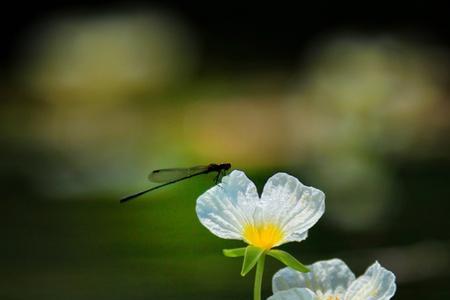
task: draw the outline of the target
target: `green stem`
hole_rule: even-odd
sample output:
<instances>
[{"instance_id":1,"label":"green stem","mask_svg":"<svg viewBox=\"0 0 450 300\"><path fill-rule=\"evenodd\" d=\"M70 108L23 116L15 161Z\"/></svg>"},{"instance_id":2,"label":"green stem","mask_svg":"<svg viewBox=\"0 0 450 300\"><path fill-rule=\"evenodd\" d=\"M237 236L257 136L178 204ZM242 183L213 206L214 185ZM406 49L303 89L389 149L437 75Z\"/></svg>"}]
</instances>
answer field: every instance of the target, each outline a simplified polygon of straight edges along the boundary
<instances>
[{"instance_id":1,"label":"green stem","mask_svg":"<svg viewBox=\"0 0 450 300\"><path fill-rule=\"evenodd\" d=\"M254 300L261 300L261 291L262 281L264 269L265 258L266 254L264 252L260 257L257 263L255 278L254 289Z\"/></svg>"}]
</instances>

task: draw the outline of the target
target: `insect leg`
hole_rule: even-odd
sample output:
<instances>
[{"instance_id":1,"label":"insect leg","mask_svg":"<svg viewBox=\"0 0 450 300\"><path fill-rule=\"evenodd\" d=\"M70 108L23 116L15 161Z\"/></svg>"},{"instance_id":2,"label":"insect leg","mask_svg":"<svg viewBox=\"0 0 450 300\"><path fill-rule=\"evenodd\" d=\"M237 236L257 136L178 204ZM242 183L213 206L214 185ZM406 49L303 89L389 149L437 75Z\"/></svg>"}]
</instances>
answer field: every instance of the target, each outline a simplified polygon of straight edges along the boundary
<instances>
[{"instance_id":1,"label":"insect leg","mask_svg":"<svg viewBox=\"0 0 450 300\"><path fill-rule=\"evenodd\" d=\"M221 172L223 171L221 170L219 170L214 180L215 184L217 185L219 181Z\"/></svg>"}]
</instances>

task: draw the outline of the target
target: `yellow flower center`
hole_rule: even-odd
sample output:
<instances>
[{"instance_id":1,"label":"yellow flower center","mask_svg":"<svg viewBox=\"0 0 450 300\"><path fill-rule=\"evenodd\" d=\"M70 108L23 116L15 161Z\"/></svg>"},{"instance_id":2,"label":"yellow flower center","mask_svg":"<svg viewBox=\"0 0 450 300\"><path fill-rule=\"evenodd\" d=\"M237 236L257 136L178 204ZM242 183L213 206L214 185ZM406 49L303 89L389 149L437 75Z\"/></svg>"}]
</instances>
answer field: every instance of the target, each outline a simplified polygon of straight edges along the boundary
<instances>
[{"instance_id":1,"label":"yellow flower center","mask_svg":"<svg viewBox=\"0 0 450 300\"><path fill-rule=\"evenodd\" d=\"M246 242L254 246L264 249L269 249L280 242L284 235L280 228L277 225L269 223L270 224L257 225L253 225L249 224L244 227L243 236Z\"/></svg>"},{"instance_id":2,"label":"yellow flower center","mask_svg":"<svg viewBox=\"0 0 450 300\"><path fill-rule=\"evenodd\" d=\"M319 290L316 291L317 299L324 300L338 300L342 299L343 296L339 294L330 295L328 292L324 294Z\"/></svg>"}]
</instances>

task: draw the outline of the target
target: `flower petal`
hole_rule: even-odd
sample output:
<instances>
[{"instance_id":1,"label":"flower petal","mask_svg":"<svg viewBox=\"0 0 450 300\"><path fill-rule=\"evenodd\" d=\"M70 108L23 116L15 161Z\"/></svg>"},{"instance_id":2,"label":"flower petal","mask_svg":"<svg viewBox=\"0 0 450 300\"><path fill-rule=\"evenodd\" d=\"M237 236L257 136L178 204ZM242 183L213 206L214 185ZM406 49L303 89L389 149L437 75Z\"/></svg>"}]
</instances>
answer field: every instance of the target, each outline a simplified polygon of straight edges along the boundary
<instances>
[{"instance_id":1,"label":"flower petal","mask_svg":"<svg viewBox=\"0 0 450 300\"><path fill-rule=\"evenodd\" d=\"M323 294L343 294L355 277L352 272L344 262L338 259L332 259L325 261L320 261L308 266L311 272L307 273L298 272L290 268L286 268L282 269L275 274L272 281L273 292L290 289L295 287L308 288L315 292L319 291Z\"/></svg>"},{"instance_id":2,"label":"flower petal","mask_svg":"<svg viewBox=\"0 0 450 300\"><path fill-rule=\"evenodd\" d=\"M285 173L277 173L268 180L264 188L261 198L261 202L263 207L262 218L266 223L268 221L279 225L285 235L283 240L280 244L287 242L304 240L307 236L307 230L315 224L323 214L325 209L325 196L323 192L313 187L309 187L304 185L296 178Z\"/></svg>"},{"instance_id":3,"label":"flower petal","mask_svg":"<svg viewBox=\"0 0 450 300\"><path fill-rule=\"evenodd\" d=\"M234 170L230 175L223 177L221 183L211 188L203 194L197 199L196 212L201 223L214 234L222 238L229 239L242 239L243 225L253 222L253 215L259 200L256 187L252 181L250 181L242 171Z\"/></svg>"},{"instance_id":4,"label":"flower petal","mask_svg":"<svg viewBox=\"0 0 450 300\"><path fill-rule=\"evenodd\" d=\"M348 300L386 300L390 299L396 292L395 276L392 272L384 268L376 261L373 265L368 268L364 274L356 279L350 286L345 294L344 300Z\"/></svg>"},{"instance_id":5,"label":"flower petal","mask_svg":"<svg viewBox=\"0 0 450 300\"><path fill-rule=\"evenodd\" d=\"M315 298L315 294L311 291L309 289L301 288L295 288L287 290L278 292L273 295L266 300L314 300Z\"/></svg>"}]
</instances>

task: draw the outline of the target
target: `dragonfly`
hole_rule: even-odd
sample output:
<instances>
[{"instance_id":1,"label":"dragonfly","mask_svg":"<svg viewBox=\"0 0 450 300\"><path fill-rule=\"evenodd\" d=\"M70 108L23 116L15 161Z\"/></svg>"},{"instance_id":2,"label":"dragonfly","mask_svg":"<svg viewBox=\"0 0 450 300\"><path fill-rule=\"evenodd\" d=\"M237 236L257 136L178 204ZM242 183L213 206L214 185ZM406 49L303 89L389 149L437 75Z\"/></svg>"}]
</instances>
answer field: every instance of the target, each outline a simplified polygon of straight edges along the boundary
<instances>
[{"instance_id":1,"label":"dragonfly","mask_svg":"<svg viewBox=\"0 0 450 300\"><path fill-rule=\"evenodd\" d=\"M160 169L152 171L148 176L148 180L155 183L162 183L162 184L131 195L126 196L119 201L122 203L129 201L147 193L171 184L194 177L200 175L217 172L215 179L216 184L218 183L222 176L224 176L231 167L231 163L226 163L216 164L212 163L208 165L189 167L191 168L176 168Z\"/></svg>"}]
</instances>

